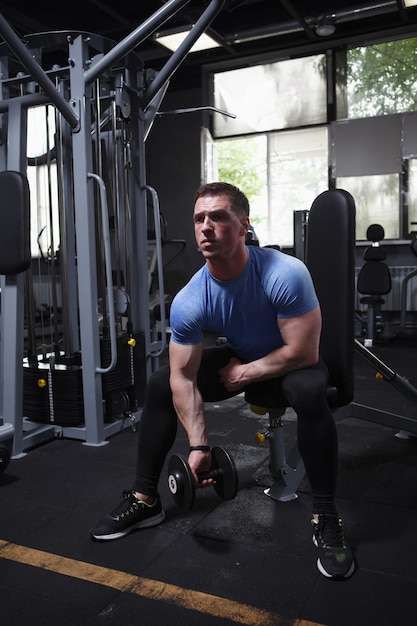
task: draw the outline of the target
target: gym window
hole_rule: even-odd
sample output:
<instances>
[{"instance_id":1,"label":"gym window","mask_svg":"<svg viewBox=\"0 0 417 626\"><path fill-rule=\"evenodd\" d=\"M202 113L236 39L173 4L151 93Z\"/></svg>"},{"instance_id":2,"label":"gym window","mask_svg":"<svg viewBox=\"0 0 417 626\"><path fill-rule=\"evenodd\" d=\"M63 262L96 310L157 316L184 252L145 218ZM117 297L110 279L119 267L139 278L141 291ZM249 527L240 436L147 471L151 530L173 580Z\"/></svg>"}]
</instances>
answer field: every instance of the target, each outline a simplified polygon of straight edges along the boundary
<instances>
[{"instance_id":1,"label":"gym window","mask_svg":"<svg viewBox=\"0 0 417 626\"><path fill-rule=\"evenodd\" d=\"M27 175L31 192L31 251L32 257L39 257L47 260L50 254L59 247L60 236L59 227L59 216L57 190L57 170L55 156L55 111L52 105L28 108L27 147L28 160Z\"/></svg>"},{"instance_id":2,"label":"gym window","mask_svg":"<svg viewBox=\"0 0 417 626\"><path fill-rule=\"evenodd\" d=\"M326 107L326 60L324 55L316 55L310 57L281 61L217 73L214 76L214 103L216 107L234 114L236 119L216 114L213 120L213 134L216 138L305 126L327 122Z\"/></svg>"},{"instance_id":3,"label":"gym window","mask_svg":"<svg viewBox=\"0 0 417 626\"><path fill-rule=\"evenodd\" d=\"M252 206L252 219L262 246L271 242L292 247L294 211L308 209L316 195L331 186L343 187L352 193L357 203L357 240L364 239L368 224L379 221L384 227L387 239L409 239L416 230L417 212L417 139L417 101L416 97L417 73L416 37L347 50L259 64L233 69L210 69L213 106L236 115L235 119L225 115L214 115L211 130L212 140L205 134L205 173L206 180L224 177L240 185L248 195ZM254 163L251 144L256 142L258 162ZM233 165L227 143L235 143ZM248 190L239 172L247 172ZM253 185L254 171L258 180ZM240 141L243 149L237 150Z\"/></svg>"}]
</instances>

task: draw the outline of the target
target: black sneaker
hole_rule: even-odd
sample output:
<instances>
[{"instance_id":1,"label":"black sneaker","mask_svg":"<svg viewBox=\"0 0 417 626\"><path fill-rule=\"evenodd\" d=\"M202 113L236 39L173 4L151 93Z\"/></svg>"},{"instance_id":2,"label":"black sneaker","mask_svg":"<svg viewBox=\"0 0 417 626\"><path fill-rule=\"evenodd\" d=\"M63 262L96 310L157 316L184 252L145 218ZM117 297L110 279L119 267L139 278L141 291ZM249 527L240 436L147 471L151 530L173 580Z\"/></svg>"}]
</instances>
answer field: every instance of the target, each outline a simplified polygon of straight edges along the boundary
<instances>
[{"instance_id":1,"label":"black sneaker","mask_svg":"<svg viewBox=\"0 0 417 626\"><path fill-rule=\"evenodd\" d=\"M320 514L318 520L314 519L311 521L314 530L313 541L318 549L317 567L324 576L335 579L343 579L347 578L353 574L355 567L353 556L344 536L342 521L337 515L327 514Z\"/></svg>"},{"instance_id":2,"label":"black sneaker","mask_svg":"<svg viewBox=\"0 0 417 626\"><path fill-rule=\"evenodd\" d=\"M163 521L165 517L165 513L162 509L160 500L157 496L152 504L137 499L133 491L123 491L123 501L108 515L98 522L97 526L90 530L91 538L98 541L111 540L120 538L126 535L135 529L145 528L157 525Z\"/></svg>"}]
</instances>

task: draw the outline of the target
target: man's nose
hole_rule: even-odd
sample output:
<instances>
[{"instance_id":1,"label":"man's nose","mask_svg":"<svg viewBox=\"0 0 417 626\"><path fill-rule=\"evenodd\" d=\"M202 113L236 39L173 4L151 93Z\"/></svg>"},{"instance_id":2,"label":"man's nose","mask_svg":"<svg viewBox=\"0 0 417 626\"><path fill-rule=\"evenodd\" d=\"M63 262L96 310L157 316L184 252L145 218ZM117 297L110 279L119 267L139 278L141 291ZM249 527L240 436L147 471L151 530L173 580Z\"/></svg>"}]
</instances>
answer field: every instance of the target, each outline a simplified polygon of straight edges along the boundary
<instances>
[{"instance_id":1,"label":"man's nose","mask_svg":"<svg viewBox=\"0 0 417 626\"><path fill-rule=\"evenodd\" d=\"M203 225L203 229L211 229L213 226L212 221L208 215L207 214L204 218Z\"/></svg>"}]
</instances>

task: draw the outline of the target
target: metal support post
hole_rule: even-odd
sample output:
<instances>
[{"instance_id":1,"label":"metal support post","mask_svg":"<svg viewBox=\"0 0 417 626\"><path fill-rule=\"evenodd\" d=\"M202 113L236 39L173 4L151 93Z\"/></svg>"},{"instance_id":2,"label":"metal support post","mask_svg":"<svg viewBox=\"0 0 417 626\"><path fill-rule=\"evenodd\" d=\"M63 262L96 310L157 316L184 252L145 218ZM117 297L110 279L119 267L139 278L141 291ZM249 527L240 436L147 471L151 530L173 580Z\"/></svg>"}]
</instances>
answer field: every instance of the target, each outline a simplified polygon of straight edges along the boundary
<instances>
[{"instance_id":1,"label":"metal support post","mask_svg":"<svg viewBox=\"0 0 417 626\"><path fill-rule=\"evenodd\" d=\"M305 474L304 465L299 454L296 442L290 454L291 459L291 463L286 460L284 426L282 423L282 416L286 409L269 409L269 428L270 456L270 470L275 483L269 488L265 489L265 494L274 499L283 502L294 500L298 497L296 491Z\"/></svg>"},{"instance_id":2,"label":"metal support post","mask_svg":"<svg viewBox=\"0 0 417 626\"><path fill-rule=\"evenodd\" d=\"M96 245L94 203L94 182L88 179L88 172L93 171L90 133L91 129L91 118L88 94L85 93L83 70L88 51L84 36L80 35L71 40L71 57L73 62L70 69L71 89L71 97L80 103L80 131L73 134L73 161L75 226L77 250L78 291L82 364L82 378L84 393L85 441L87 445L105 445L104 426L104 410L102 396L101 374L96 370L100 365L99 327L97 302L98 298L96 264Z\"/></svg>"}]
</instances>

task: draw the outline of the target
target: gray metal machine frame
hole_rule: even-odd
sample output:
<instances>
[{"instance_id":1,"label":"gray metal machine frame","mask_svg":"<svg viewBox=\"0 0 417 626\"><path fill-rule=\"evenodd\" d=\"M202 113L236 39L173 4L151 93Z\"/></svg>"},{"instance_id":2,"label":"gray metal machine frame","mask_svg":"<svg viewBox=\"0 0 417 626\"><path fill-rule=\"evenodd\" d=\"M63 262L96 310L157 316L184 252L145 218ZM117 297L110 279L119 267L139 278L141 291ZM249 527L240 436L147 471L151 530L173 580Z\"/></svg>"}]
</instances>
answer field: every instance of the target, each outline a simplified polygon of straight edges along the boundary
<instances>
[{"instance_id":1,"label":"gray metal machine frame","mask_svg":"<svg viewBox=\"0 0 417 626\"><path fill-rule=\"evenodd\" d=\"M130 419L120 419L106 424L103 415L102 375L115 365L114 307L112 293L111 253L108 244L106 188L102 173L95 169L92 144L92 101L108 78L110 95L127 107L131 134L129 144L127 187L130 216L128 250L129 295L132 328L144 333L147 376L164 347L165 333L161 332L162 340L154 340L150 329L147 245L147 200L151 196L155 225L159 225L157 193L146 184L145 142L170 79L200 35L205 31L224 4L224 0L212 0L183 43L159 72L153 72L151 81L136 51L140 44L191 0L170 0L121 42L116 44L89 33L70 32L33 35L23 42L0 14L0 34L5 42L0 48L1 80L0 110L5 141L0 145L0 170L13 170L25 173L27 166L27 110L32 106L50 104L55 107L62 134L66 160L73 177L73 196L66 198L65 237L74 250L66 259L65 296L69 302L77 302L79 307L71 308L68 323L72 346L82 352L82 377L85 424L78 427L34 423L23 416L24 303L26 274L1 276L0 413L4 424L0 427L9 435L13 433L12 456L16 458L38 443L60 436L78 439L91 446L104 445L108 437L129 425ZM98 236L103 243L112 356L109 368L102 368L100 358L96 243ZM59 48L67 47L68 66L48 70L41 66L43 47L51 49L56 43ZM161 254L158 258L159 290L162 305L164 296ZM97 214L101 211L102 232L97 233ZM17 57L20 71L12 76ZM67 78L54 84L55 78L64 74Z\"/></svg>"}]
</instances>

